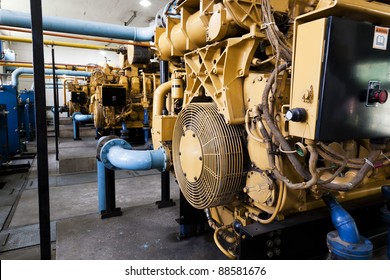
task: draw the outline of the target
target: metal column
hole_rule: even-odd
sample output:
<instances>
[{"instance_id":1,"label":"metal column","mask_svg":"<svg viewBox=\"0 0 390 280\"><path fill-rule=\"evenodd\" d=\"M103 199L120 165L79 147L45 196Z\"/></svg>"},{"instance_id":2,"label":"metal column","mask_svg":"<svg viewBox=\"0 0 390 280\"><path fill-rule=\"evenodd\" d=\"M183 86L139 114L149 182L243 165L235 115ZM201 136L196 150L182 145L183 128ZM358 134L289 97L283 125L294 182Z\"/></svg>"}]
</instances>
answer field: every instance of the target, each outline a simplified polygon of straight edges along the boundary
<instances>
[{"instance_id":1,"label":"metal column","mask_svg":"<svg viewBox=\"0 0 390 280\"><path fill-rule=\"evenodd\" d=\"M171 171L167 170L161 172L161 200L156 202L158 206L158 208L163 208L168 207L175 206L175 202L170 198L170 172ZM162 61L164 60L160 61L160 80L161 84L167 82L169 78L169 74L168 61Z\"/></svg>"},{"instance_id":2,"label":"metal column","mask_svg":"<svg viewBox=\"0 0 390 280\"><path fill-rule=\"evenodd\" d=\"M55 137L56 158L57 162L59 159L59 145L58 141L59 135L59 113L58 109L59 105L58 94L58 83L56 74L55 70L55 54L54 47L52 44L52 61L53 81L53 87L54 107L54 117Z\"/></svg>"},{"instance_id":3,"label":"metal column","mask_svg":"<svg viewBox=\"0 0 390 280\"><path fill-rule=\"evenodd\" d=\"M43 41L42 18L42 7L41 0L30 0L30 1L32 36L33 58L34 79L35 91L36 128L37 138L37 150L38 184L39 216L40 239L41 259L46 260L51 259L51 245L50 222L49 188L48 159L46 116L45 81L44 62Z\"/></svg>"}]
</instances>

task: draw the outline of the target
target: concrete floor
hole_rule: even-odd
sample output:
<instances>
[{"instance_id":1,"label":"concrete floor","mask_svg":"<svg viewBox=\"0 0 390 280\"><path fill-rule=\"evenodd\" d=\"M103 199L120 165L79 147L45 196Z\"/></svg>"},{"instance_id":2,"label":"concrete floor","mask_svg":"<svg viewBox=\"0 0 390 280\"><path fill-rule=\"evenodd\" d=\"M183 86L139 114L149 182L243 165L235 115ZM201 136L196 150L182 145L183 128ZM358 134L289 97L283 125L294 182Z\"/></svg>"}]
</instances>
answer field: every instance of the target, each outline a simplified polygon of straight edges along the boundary
<instances>
[{"instance_id":1,"label":"concrete floor","mask_svg":"<svg viewBox=\"0 0 390 280\"><path fill-rule=\"evenodd\" d=\"M224 255L217 249L210 233L188 239L178 240L179 226L176 220L179 216L179 189L171 175L171 197L177 204L173 207L158 209L155 202L161 199L161 175L158 170L142 171L115 171L117 207L122 207L123 216L102 220L98 211L96 163L96 140L88 135L81 134L83 141L75 141L70 137L61 137L59 144L59 162L55 158L55 149L54 138L48 137L49 180L52 252L52 259L76 260L83 259L97 260L103 259L225 259ZM31 168L26 172L0 176L2 187L0 191L0 220L2 227L0 234L0 259L40 259L38 201L38 185L36 160L30 160ZM28 153L36 150L35 143L28 143Z\"/></svg>"},{"instance_id":2,"label":"concrete floor","mask_svg":"<svg viewBox=\"0 0 390 280\"><path fill-rule=\"evenodd\" d=\"M176 220L179 216L179 188L171 175L171 197L177 204L173 207L158 209L155 204L161 197L160 171L154 170L138 172L130 171L119 171L115 172L116 182L116 205L124 211L122 216L102 220L98 211L96 164L96 140L88 135L81 134L83 141L73 141L72 137L60 137L60 161L55 161L55 151L54 138L48 137L49 145L49 168L52 259L71 260L88 260L165 259L189 260L194 259L226 259L213 242L211 233L185 239L178 240L179 226ZM28 172L0 176L0 222L2 226L0 234L0 259L5 260L32 259L40 259L38 204L38 186L36 160L30 160L32 165ZM384 248L376 254L375 259L386 259ZM35 152L34 143L28 143L29 152ZM65 165L61 160L66 161Z\"/></svg>"}]
</instances>

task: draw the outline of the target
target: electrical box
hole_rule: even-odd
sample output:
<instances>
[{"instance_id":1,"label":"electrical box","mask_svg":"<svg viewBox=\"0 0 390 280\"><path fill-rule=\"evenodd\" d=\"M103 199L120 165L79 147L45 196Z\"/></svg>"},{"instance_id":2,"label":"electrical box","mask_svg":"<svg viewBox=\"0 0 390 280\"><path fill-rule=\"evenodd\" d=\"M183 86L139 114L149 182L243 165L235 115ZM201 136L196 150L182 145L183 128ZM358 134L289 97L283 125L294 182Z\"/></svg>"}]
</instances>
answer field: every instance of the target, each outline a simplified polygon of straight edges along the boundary
<instances>
[{"instance_id":1,"label":"electrical box","mask_svg":"<svg viewBox=\"0 0 390 280\"><path fill-rule=\"evenodd\" d=\"M72 103L79 104L85 104L87 101L87 96L85 92L79 92L73 91L75 92L71 92L71 99Z\"/></svg>"},{"instance_id":2,"label":"electrical box","mask_svg":"<svg viewBox=\"0 0 390 280\"><path fill-rule=\"evenodd\" d=\"M118 106L122 107L126 105L126 88L122 87L115 87L103 86L102 89L102 100L103 106Z\"/></svg>"},{"instance_id":3,"label":"electrical box","mask_svg":"<svg viewBox=\"0 0 390 280\"><path fill-rule=\"evenodd\" d=\"M289 122L289 133L294 136L324 141L330 141L356 139L390 138L390 102L387 97L390 89L390 59L389 28L380 27L364 22L360 22L334 17L329 17L299 25L296 32L293 71L293 81L290 111L285 115Z\"/></svg>"}]
</instances>

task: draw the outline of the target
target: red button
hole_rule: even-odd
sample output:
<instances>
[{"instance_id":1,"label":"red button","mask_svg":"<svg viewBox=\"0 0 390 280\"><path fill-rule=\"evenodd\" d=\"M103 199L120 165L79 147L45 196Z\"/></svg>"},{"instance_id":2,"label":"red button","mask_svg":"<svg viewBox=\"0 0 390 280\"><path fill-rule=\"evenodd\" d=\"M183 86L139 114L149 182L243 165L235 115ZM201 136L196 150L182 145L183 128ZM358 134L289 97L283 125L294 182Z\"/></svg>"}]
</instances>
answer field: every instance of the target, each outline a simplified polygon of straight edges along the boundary
<instances>
[{"instance_id":1,"label":"red button","mask_svg":"<svg viewBox=\"0 0 390 280\"><path fill-rule=\"evenodd\" d=\"M388 92L385 90L381 90L378 97L378 102L381 104L385 103L387 101L388 97Z\"/></svg>"}]
</instances>

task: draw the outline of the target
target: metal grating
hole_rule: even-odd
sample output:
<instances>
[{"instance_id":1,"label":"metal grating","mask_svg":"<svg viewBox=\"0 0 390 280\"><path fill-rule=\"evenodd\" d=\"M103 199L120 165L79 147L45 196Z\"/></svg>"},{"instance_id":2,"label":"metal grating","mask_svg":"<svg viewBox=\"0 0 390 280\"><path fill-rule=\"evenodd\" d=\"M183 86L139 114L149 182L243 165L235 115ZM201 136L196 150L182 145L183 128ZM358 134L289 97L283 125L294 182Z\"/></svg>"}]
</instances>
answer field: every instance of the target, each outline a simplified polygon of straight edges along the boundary
<instances>
[{"instance_id":1,"label":"metal grating","mask_svg":"<svg viewBox=\"0 0 390 280\"><path fill-rule=\"evenodd\" d=\"M173 146L173 159L177 178L180 188L188 202L194 207L198 209L203 209L229 203L238 192L242 190L245 175L242 139L243 132L241 126L231 125L227 125L222 115L218 113L216 105L212 103L190 103L179 115L174 129ZM187 131L193 132L199 140L201 148L202 158L202 169L200 175L196 180L188 179L184 173L180 157L180 143L185 136Z\"/></svg>"}]
</instances>

